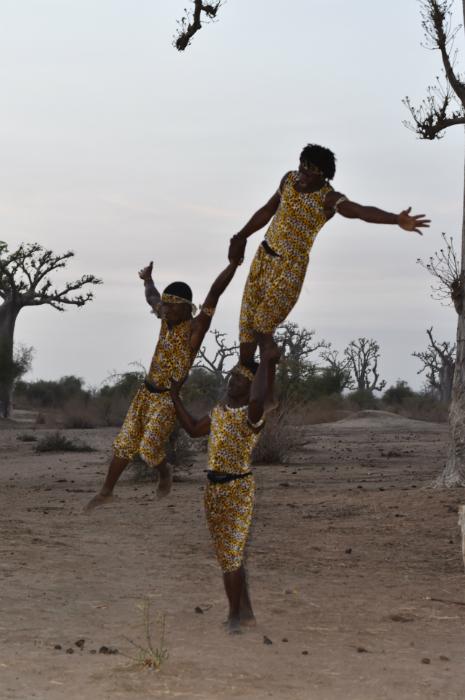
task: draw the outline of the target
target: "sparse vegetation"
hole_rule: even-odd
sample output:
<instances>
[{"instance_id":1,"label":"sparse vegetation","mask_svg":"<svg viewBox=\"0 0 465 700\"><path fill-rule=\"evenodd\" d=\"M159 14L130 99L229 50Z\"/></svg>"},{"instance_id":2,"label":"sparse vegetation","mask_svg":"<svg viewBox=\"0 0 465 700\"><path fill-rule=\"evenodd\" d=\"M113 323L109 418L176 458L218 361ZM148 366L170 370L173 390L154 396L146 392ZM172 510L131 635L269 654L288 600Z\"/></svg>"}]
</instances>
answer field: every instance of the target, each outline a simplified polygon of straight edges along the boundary
<instances>
[{"instance_id":1,"label":"sparse vegetation","mask_svg":"<svg viewBox=\"0 0 465 700\"><path fill-rule=\"evenodd\" d=\"M45 436L37 443L36 452L40 453L49 452L92 452L96 450L89 445L80 441L72 441L58 431L57 432L51 433Z\"/></svg>"},{"instance_id":2,"label":"sparse vegetation","mask_svg":"<svg viewBox=\"0 0 465 700\"><path fill-rule=\"evenodd\" d=\"M16 439L19 441L26 442L35 442L39 439L37 437L29 433L21 433L19 434L18 434Z\"/></svg>"},{"instance_id":3,"label":"sparse vegetation","mask_svg":"<svg viewBox=\"0 0 465 700\"><path fill-rule=\"evenodd\" d=\"M159 671L164 661L168 659L169 653L165 640L166 623L164 615L160 615L158 619L159 631L159 637L158 646L154 646L152 639L150 612L150 601L146 600L140 607L143 613L143 622L145 638L145 645L141 645L127 637L124 638L137 650L137 656L125 655L136 662L138 668Z\"/></svg>"}]
</instances>

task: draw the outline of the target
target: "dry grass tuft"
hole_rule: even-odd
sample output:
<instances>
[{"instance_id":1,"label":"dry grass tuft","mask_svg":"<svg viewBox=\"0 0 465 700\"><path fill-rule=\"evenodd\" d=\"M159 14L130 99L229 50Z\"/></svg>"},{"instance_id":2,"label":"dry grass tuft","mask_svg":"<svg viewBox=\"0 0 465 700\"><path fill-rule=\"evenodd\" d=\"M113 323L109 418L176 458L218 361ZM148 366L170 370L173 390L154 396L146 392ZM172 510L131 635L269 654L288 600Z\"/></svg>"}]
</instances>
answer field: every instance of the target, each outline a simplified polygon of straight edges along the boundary
<instances>
[{"instance_id":1,"label":"dry grass tuft","mask_svg":"<svg viewBox=\"0 0 465 700\"><path fill-rule=\"evenodd\" d=\"M154 646L152 639L150 615L150 601L146 600L141 607L143 614L143 622L145 637L145 646L137 643L127 637L124 638L133 646L137 649L137 656L127 656L134 661L140 669L146 669L155 671L159 671L164 661L168 660L169 654L168 649L165 645L165 633L166 627L164 615L159 615L158 622L160 629L160 634L158 646Z\"/></svg>"}]
</instances>

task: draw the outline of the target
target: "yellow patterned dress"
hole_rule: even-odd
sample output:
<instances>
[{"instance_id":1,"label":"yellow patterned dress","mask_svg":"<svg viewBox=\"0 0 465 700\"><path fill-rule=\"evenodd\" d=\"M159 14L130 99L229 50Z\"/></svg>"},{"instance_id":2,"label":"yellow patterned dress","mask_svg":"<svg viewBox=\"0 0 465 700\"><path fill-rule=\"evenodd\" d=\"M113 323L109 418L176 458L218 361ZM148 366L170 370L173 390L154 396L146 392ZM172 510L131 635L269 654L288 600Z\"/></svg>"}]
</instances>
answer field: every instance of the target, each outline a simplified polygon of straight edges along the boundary
<instances>
[{"instance_id":1,"label":"yellow patterned dress","mask_svg":"<svg viewBox=\"0 0 465 700\"><path fill-rule=\"evenodd\" d=\"M252 474L224 483L208 483L205 492L205 514L217 557L223 572L231 572L240 567L251 523L254 502L255 484ZM252 452L259 435L251 426L248 420L248 406L234 409L223 405L218 405L212 410L208 454L209 471L224 474L244 474L249 472Z\"/></svg>"},{"instance_id":2,"label":"yellow patterned dress","mask_svg":"<svg viewBox=\"0 0 465 700\"><path fill-rule=\"evenodd\" d=\"M240 342L250 342L254 340L254 332L271 333L285 320L299 298L309 260L309 254L314 241L319 231L327 221L324 210L325 197L333 188L327 183L320 190L310 193L302 193L295 190L298 172L291 172L287 177L282 189L279 207L267 231L265 239L267 244L278 255L272 256L261 244L254 258L245 287L242 301L240 319Z\"/></svg>"},{"instance_id":3,"label":"yellow patterned dress","mask_svg":"<svg viewBox=\"0 0 465 700\"><path fill-rule=\"evenodd\" d=\"M187 375L194 359L190 343L193 319L175 325L170 331L166 321L162 321L159 338L147 377L148 383L167 390L162 393L151 393L144 384L138 390L130 406L122 427L114 443L114 455L131 461L138 453L148 466L155 467L166 458L165 447L166 443L175 426L175 412L169 392L170 380L172 376L177 382L183 380ZM212 315L213 310L202 309L205 314Z\"/></svg>"}]
</instances>

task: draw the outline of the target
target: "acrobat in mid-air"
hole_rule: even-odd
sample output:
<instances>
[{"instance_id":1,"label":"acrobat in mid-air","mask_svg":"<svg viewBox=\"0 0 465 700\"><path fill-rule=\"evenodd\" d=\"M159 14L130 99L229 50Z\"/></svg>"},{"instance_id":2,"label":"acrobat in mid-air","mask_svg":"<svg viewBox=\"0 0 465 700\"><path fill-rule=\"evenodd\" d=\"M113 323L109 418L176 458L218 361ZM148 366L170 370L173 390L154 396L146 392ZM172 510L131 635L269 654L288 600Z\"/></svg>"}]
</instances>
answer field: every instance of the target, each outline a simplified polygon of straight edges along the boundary
<instances>
[{"instance_id":1,"label":"acrobat in mid-air","mask_svg":"<svg viewBox=\"0 0 465 700\"><path fill-rule=\"evenodd\" d=\"M171 468L166 459L165 446L175 426L175 412L170 393L170 382L172 378L182 384L187 376L209 327L219 298L233 277L240 261L232 254L230 264L222 271L213 284L197 316L193 316L192 291L185 282L174 282L167 286L161 296L152 280L152 262L138 273L144 283L146 300L156 315L162 319L160 333L149 371L144 382L137 392L129 408L121 429L114 442L114 453L102 488L90 501L84 509L88 512L111 500L114 488L123 470L139 454L146 464L159 471L158 495L163 496L170 492L172 478Z\"/></svg>"},{"instance_id":2,"label":"acrobat in mid-air","mask_svg":"<svg viewBox=\"0 0 465 700\"><path fill-rule=\"evenodd\" d=\"M230 259L243 257L248 237L272 221L253 260L243 294L240 318L240 359L242 364L252 367L258 341L264 346L270 341L275 330L287 317L299 298L308 265L310 252L316 236L325 223L338 213L345 217L378 224L394 224L409 232L422 233L421 229L428 227L431 222L422 215L410 215L410 207L396 214L374 207L357 204L341 193L334 190L330 183L335 174L335 156L328 148L310 144L301 151L299 169L285 174L278 189L268 202L256 212L244 227L232 237L229 250Z\"/></svg>"},{"instance_id":3,"label":"acrobat in mid-air","mask_svg":"<svg viewBox=\"0 0 465 700\"><path fill-rule=\"evenodd\" d=\"M255 373L240 364L233 369L230 375L225 403L217 404L210 414L198 419L193 418L187 411L180 400L178 383L172 382L171 396L181 426L194 438L209 434L207 483L204 500L206 517L218 561L222 569L225 589L229 605L227 624L228 630L232 633L240 632L242 625L249 626L256 623L249 595L243 559L244 551L252 519L255 487L254 478L250 468L252 452L264 423L264 408L266 397L272 392L275 366L281 353L273 342L261 349L261 361Z\"/></svg>"}]
</instances>

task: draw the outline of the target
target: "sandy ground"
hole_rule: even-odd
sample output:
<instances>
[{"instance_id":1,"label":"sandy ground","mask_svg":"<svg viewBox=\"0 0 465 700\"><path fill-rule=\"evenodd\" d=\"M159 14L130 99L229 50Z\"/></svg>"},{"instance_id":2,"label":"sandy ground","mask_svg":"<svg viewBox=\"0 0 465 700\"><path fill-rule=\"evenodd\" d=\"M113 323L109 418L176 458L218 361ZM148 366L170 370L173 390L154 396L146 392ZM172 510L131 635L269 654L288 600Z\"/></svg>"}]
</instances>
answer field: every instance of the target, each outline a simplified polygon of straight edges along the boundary
<instances>
[{"instance_id":1,"label":"sandy ground","mask_svg":"<svg viewBox=\"0 0 465 700\"><path fill-rule=\"evenodd\" d=\"M16 439L26 428L13 424L0 431L1 535L0 700L99 700L167 698L192 699L367 700L465 699L465 584L456 507L465 501L463 490L433 490L426 487L444 462L446 426L365 412L360 417L296 430L296 449L286 466L256 466L258 493L254 530L248 553L251 591L260 627L236 637L227 636L222 627L226 607L219 571L213 557L202 511L205 456L198 457L195 466L180 470L171 495L161 503L155 499L155 485L121 482L117 501L87 517L81 510L103 477L114 430L65 431L68 436L82 438L99 450L90 454L34 454L34 444ZM160 642L159 616L165 616L168 657L159 672L141 669L125 656L138 653L129 640L144 646L143 602L150 601L154 645ZM117 648L118 654L98 653L102 646ZM39 437L48 431L30 428L26 431Z\"/></svg>"}]
</instances>

